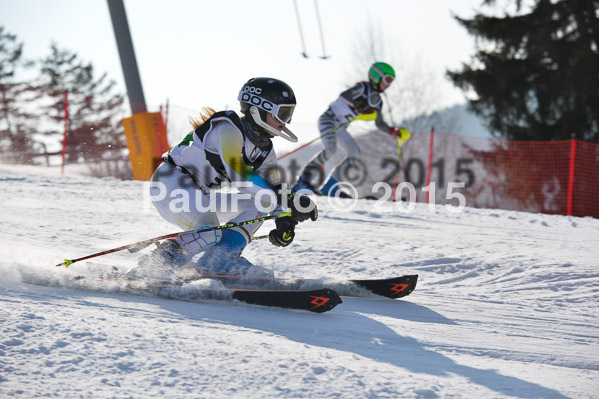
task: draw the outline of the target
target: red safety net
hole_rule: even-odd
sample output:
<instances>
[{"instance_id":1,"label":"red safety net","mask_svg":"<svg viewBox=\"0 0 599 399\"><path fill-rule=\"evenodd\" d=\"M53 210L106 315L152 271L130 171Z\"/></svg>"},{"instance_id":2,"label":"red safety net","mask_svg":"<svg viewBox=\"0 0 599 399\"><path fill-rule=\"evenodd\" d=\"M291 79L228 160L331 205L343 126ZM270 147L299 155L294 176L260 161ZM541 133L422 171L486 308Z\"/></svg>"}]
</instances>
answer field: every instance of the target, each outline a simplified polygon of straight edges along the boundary
<instances>
[{"instance_id":1,"label":"red safety net","mask_svg":"<svg viewBox=\"0 0 599 399\"><path fill-rule=\"evenodd\" d=\"M599 145L591 143L574 140L575 146L575 155L573 165L572 195L571 197L572 205L570 214L577 216L591 216L599 218Z\"/></svg>"},{"instance_id":2,"label":"red safety net","mask_svg":"<svg viewBox=\"0 0 599 399\"><path fill-rule=\"evenodd\" d=\"M443 204L451 201L451 193L460 192L465 196L467 206L483 208L493 208L566 215L599 217L599 145L575 140L547 142L517 141L478 138L447 133L424 132L413 134L411 139L401 147L401 173L404 180L413 183L418 193L418 201L427 202L427 192L422 190L430 181L435 183L435 203ZM371 139L359 138L364 150L361 157L372 160L375 143L372 137L381 133L370 133ZM398 151L389 144L381 147L388 148L383 158L389 158ZM449 189L450 182L463 182L464 189Z\"/></svg>"}]
</instances>

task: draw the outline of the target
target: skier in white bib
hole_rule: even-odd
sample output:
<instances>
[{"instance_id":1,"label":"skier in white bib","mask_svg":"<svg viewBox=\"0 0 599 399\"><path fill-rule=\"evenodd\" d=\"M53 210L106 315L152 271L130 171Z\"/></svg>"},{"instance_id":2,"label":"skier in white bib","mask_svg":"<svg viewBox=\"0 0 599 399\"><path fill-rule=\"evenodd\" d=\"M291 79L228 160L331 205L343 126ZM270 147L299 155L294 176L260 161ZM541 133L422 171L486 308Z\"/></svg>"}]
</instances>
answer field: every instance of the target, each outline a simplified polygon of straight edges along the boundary
<instances>
[{"instance_id":1,"label":"skier in white bib","mask_svg":"<svg viewBox=\"0 0 599 399\"><path fill-rule=\"evenodd\" d=\"M380 94L388 88L395 78L395 71L390 65L382 62L375 62L368 71L369 81L363 81L342 92L337 100L331 103L328 108L319 118L318 125L323 147L303 168L294 187L295 190L306 189L325 195L347 197L349 196L337 187L338 180L335 176L336 169L348 158L356 158L360 157L360 150L356 142L346 130L350 123L355 120L361 120L374 121L378 129L388 132L393 136L401 135L400 129L389 126L383 119L381 110L383 103ZM326 173L322 185L316 189L315 177L320 175L321 167L336 153L338 144L342 149L345 155Z\"/></svg>"},{"instance_id":2,"label":"skier in white bib","mask_svg":"<svg viewBox=\"0 0 599 399\"><path fill-rule=\"evenodd\" d=\"M243 85L239 95L242 118L232 110L216 112L206 107L201 119L192 121L194 129L175 147L163 155L163 162L153 174L150 195L154 205L165 220L180 227L185 231L216 226L224 221L239 222L261 218L269 207L277 212L290 207L292 215L275 219L276 228L270 231L269 240L273 245L286 247L294 240L296 223L310 219L317 220L317 208L308 196L293 193L281 187L281 179L271 138L278 136L297 143L297 138L286 126L290 121L297 102L293 91L285 82L271 78L253 78ZM187 265L194 255L204 252L197 262L196 269L204 273L248 274L254 266L240 255L262 223L254 223L238 227L201 233L188 233L162 242L151 253L140 258L138 266L130 271L131 275L150 274L155 270ZM223 183L238 184L239 195L217 191Z\"/></svg>"}]
</instances>

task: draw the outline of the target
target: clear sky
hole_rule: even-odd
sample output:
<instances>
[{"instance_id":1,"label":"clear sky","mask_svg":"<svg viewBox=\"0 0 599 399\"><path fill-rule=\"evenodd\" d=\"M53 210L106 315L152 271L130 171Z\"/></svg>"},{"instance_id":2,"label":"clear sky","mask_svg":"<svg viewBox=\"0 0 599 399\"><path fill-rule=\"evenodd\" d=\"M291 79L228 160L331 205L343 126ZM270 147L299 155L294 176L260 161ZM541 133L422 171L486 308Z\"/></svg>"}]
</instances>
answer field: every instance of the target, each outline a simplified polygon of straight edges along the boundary
<instances>
[{"instance_id":1,"label":"clear sky","mask_svg":"<svg viewBox=\"0 0 599 399\"><path fill-rule=\"evenodd\" d=\"M483 0L318 0L328 60L319 59L323 52L313 0L297 0L307 52L310 58L301 57L302 47L293 0L230 0L226 1L176 0L124 0L149 112L155 110L168 99L173 109L185 110L190 116L203 106L237 108L237 94L243 83L253 76L270 76L282 79L291 85L296 94L298 105L291 128L308 126L316 137L316 119L351 81L355 73L354 43L359 34L371 24L380 28L384 38L384 48L396 58L408 61L417 59L429 70L441 78L447 68L456 68L474 54L474 41L452 17L452 13L465 17L470 17ZM124 92L123 76L106 0L0 0L0 23L24 43L24 56L30 58L39 58L49 54L51 42L76 52L83 60L92 62L98 73L107 72ZM443 104L448 105L464 102L464 96L448 82L443 81ZM402 62L393 64L398 74L402 73Z\"/></svg>"}]
</instances>

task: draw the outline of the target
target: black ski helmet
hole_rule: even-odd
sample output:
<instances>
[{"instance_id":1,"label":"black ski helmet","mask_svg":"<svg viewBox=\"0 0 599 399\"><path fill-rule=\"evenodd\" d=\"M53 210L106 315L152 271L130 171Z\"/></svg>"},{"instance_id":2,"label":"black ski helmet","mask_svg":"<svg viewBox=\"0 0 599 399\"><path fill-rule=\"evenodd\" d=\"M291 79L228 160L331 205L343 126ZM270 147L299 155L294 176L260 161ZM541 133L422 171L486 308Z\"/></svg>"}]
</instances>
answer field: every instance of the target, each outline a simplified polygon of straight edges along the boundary
<instances>
[{"instance_id":1,"label":"black ski helmet","mask_svg":"<svg viewBox=\"0 0 599 399\"><path fill-rule=\"evenodd\" d=\"M282 81L277 79L265 77L259 77L248 80L242 87L239 93L238 100L240 101L241 111L255 128L259 132L269 132L275 135L280 136L290 141L297 142L297 137L285 127L283 130L284 134L266 123L267 113L270 113L274 119L284 124L290 123L296 104L296 99L293 91L289 85Z\"/></svg>"}]
</instances>

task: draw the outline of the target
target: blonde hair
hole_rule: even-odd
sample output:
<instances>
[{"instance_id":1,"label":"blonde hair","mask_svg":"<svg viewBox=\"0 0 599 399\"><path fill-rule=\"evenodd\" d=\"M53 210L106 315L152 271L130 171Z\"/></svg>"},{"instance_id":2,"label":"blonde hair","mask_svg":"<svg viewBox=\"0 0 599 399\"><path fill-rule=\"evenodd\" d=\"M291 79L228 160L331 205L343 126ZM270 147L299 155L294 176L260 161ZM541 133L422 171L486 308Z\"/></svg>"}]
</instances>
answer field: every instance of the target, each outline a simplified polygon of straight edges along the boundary
<instances>
[{"instance_id":1,"label":"blonde hair","mask_svg":"<svg viewBox=\"0 0 599 399\"><path fill-rule=\"evenodd\" d=\"M202 107L202 111L200 111L200 116L198 117L189 117L189 121L192 125L194 130L198 128L204 124L216 111L213 109L209 107Z\"/></svg>"}]
</instances>

